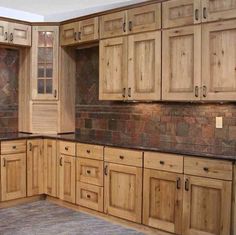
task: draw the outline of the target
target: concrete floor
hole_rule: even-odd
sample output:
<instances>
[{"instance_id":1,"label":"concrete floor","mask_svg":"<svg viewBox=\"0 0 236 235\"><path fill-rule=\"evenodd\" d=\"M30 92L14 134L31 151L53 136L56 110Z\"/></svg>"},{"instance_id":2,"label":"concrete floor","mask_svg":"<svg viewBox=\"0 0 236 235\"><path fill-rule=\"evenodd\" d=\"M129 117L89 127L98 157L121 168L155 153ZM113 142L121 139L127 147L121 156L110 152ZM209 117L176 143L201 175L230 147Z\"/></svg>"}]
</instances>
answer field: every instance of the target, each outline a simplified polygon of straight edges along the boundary
<instances>
[{"instance_id":1,"label":"concrete floor","mask_svg":"<svg viewBox=\"0 0 236 235\"><path fill-rule=\"evenodd\" d=\"M0 209L0 235L58 235L56 234L65 235L142 235L142 233L124 227L101 219L84 213L78 212L65 208L59 206L54 204L47 201L39 201L37 202L31 203L9 208L4 209Z\"/></svg>"}]
</instances>

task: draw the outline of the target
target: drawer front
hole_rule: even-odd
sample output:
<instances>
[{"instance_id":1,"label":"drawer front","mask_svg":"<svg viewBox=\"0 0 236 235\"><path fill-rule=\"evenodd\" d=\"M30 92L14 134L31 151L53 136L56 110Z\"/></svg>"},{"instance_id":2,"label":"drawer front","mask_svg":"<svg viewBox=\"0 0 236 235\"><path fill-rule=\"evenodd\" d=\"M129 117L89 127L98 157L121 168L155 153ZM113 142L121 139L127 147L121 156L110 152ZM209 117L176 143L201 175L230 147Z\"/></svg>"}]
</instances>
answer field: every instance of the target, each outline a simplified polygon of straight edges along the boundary
<instances>
[{"instance_id":1,"label":"drawer front","mask_svg":"<svg viewBox=\"0 0 236 235\"><path fill-rule=\"evenodd\" d=\"M26 152L26 140L18 140L14 141L2 141L1 144L1 154L8 154L21 153Z\"/></svg>"},{"instance_id":2,"label":"drawer front","mask_svg":"<svg viewBox=\"0 0 236 235\"><path fill-rule=\"evenodd\" d=\"M231 162L218 160L213 160L198 158L185 157L184 162L184 173L189 175L193 175L206 177L218 179L228 180L232 180L232 167L233 167Z\"/></svg>"},{"instance_id":3,"label":"drawer front","mask_svg":"<svg viewBox=\"0 0 236 235\"><path fill-rule=\"evenodd\" d=\"M99 186L103 186L103 161L92 160L90 159L78 158L76 159L77 163L77 181L92 184Z\"/></svg>"},{"instance_id":4,"label":"drawer front","mask_svg":"<svg viewBox=\"0 0 236 235\"><path fill-rule=\"evenodd\" d=\"M103 212L103 187L95 186L96 185L91 185L79 182L77 182L76 204L98 211Z\"/></svg>"},{"instance_id":5,"label":"drawer front","mask_svg":"<svg viewBox=\"0 0 236 235\"><path fill-rule=\"evenodd\" d=\"M89 158L97 160L103 160L103 151L104 147L102 146L93 145L85 144L79 144L78 142L77 147L77 155L78 157Z\"/></svg>"},{"instance_id":6,"label":"drawer front","mask_svg":"<svg viewBox=\"0 0 236 235\"><path fill-rule=\"evenodd\" d=\"M149 152L145 152L144 155L144 167L146 168L160 170L178 173L183 173L183 156L179 155L169 154L161 153Z\"/></svg>"},{"instance_id":7,"label":"drawer front","mask_svg":"<svg viewBox=\"0 0 236 235\"><path fill-rule=\"evenodd\" d=\"M110 162L120 164L128 165L133 166L142 167L143 163L143 153L139 151L128 150L124 149L114 148L108 148L110 147L106 148L105 147L104 158L106 162Z\"/></svg>"},{"instance_id":8,"label":"drawer front","mask_svg":"<svg viewBox=\"0 0 236 235\"><path fill-rule=\"evenodd\" d=\"M71 142L64 141L60 141L60 153L63 154L68 155L75 156L75 143Z\"/></svg>"}]
</instances>

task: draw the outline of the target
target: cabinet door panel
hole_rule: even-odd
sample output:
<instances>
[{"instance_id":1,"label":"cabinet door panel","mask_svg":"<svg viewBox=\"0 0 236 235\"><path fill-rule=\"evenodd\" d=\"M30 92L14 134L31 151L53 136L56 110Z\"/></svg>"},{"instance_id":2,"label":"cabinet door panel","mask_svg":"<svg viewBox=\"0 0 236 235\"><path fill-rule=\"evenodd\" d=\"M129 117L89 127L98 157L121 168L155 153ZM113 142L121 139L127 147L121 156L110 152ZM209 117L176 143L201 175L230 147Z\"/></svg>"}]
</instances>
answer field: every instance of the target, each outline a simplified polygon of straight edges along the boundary
<instances>
[{"instance_id":1,"label":"cabinet door panel","mask_svg":"<svg viewBox=\"0 0 236 235\"><path fill-rule=\"evenodd\" d=\"M236 18L236 0L202 0L202 20L203 22L210 21L215 21L233 18Z\"/></svg>"},{"instance_id":2,"label":"cabinet door panel","mask_svg":"<svg viewBox=\"0 0 236 235\"><path fill-rule=\"evenodd\" d=\"M189 185L187 191L185 187L184 193L183 216L183 235L230 235L231 197L231 182L229 181L217 180L205 178L198 177L186 176L185 180Z\"/></svg>"},{"instance_id":3,"label":"cabinet door panel","mask_svg":"<svg viewBox=\"0 0 236 235\"><path fill-rule=\"evenodd\" d=\"M63 25L60 28L60 43L62 46L71 45L77 43L78 43L79 39L78 37L79 27L79 22L74 22L76 23L71 23Z\"/></svg>"},{"instance_id":4,"label":"cabinet door panel","mask_svg":"<svg viewBox=\"0 0 236 235\"><path fill-rule=\"evenodd\" d=\"M60 184L59 188L60 194L60 199L73 203L75 203L75 157L63 155L61 153L60 160L60 169L59 167L60 175Z\"/></svg>"},{"instance_id":5,"label":"cabinet door panel","mask_svg":"<svg viewBox=\"0 0 236 235\"><path fill-rule=\"evenodd\" d=\"M9 23L5 21L0 21L0 42L7 43L8 41L8 27Z\"/></svg>"},{"instance_id":6,"label":"cabinet door panel","mask_svg":"<svg viewBox=\"0 0 236 235\"><path fill-rule=\"evenodd\" d=\"M80 30L81 36L80 34L81 39L80 42L84 42L96 40L98 39L98 17L97 17L86 20L80 21L79 26L80 24Z\"/></svg>"},{"instance_id":7,"label":"cabinet door panel","mask_svg":"<svg viewBox=\"0 0 236 235\"><path fill-rule=\"evenodd\" d=\"M100 19L100 37L102 38L106 38L110 37L119 36L126 34L127 34L127 29L126 31L127 26L126 21L126 16L127 12L126 11L122 11L120 12L114 13L101 16Z\"/></svg>"},{"instance_id":8,"label":"cabinet door panel","mask_svg":"<svg viewBox=\"0 0 236 235\"><path fill-rule=\"evenodd\" d=\"M236 34L236 20L222 22L214 23L203 25L203 31L202 52L203 50L202 59L202 72L203 88L206 88L203 91L203 98L207 100L236 100Z\"/></svg>"},{"instance_id":9,"label":"cabinet door panel","mask_svg":"<svg viewBox=\"0 0 236 235\"><path fill-rule=\"evenodd\" d=\"M36 195L43 194L44 190L43 179L44 175L43 172L44 168L43 159L43 152L42 154L43 148L43 144L42 140L30 140L32 141L27 141L27 196L31 196Z\"/></svg>"},{"instance_id":10,"label":"cabinet door panel","mask_svg":"<svg viewBox=\"0 0 236 235\"><path fill-rule=\"evenodd\" d=\"M13 23L9 23L9 42L14 44L26 46L31 46L31 27L32 26L28 25Z\"/></svg>"},{"instance_id":11,"label":"cabinet door panel","mask_svg":"<svg viewBox=\"0 0 236 235\"><path fill-rule=\"evenodd\" d=\"M162 53L163 57L162 80L162 96L163 100L200 100L201 69L201 26L189 26L183 28L167 30L163 31L163 44Z\"/></svg>"},{"instance_id":12,"label":"cabinet door panel","mask_svg":"<svg viewBox=\"0 0 236 235\"><path fill-rule=\"evenodd\" d=\"M4 201L15 199L19 198L26 197L26 154L24 153L19 153L21 154L2 155L1 158L1 200Z\"/></svg>"},{"instance_id":13,"label":"cabinet door panel","mask_svg":"<svg viewBox=\"0 0 236 235\"><path fill-rule=\"evenodd\" d=\"M55 140L44 140L44 192L48 195L55 197L57 196L57 153L56 144L57 144Z\"/></svg>"},{"instance_id":14,"label":"cabinet door panel","mask_svg":"<svg viewBox=\"0 0 236 235\"><path fill-rule=\"evenodd\" d=\"M137 32L141 32L154 30L162 28L161 27L161 4L157 3L159 4L154 4L141 7L135 8L128 10L128 16L129 32L135 33Z\"/></svg>"},{"instance_id":15,"label":"cabinet door panel","mask_svg":"<svg viewBox=\"0 0 236 235\"><path fill-rule=\"evenodd\" d=\"M144 179L143 210L143 223L149 226L169 232L177 234L181 234L182 216L182 187L183 175L179 174L165 172L153 170L145 169L144 172Z\"/></svg>"},{"instance_id":16,"label":"cabinet door panel","mask_svg":"<svg viewBox=\"0 0 236 235\"><path fill-rule=\"evenodd\" d=\"M162 5L162 22L163 28L169 28L178 26L191 25L195 23L200 23L201 21L201 7L200 9L201 4L201 0L170 0L172 1L163 2Z\"/></svg>"},{"instance_id":17,"label":"cabinet door panel","mask_svg":"<svg viewBox=\"0 0 236 235\"><path fill-rule=\"evenodd\" d=\"M141 34L129 36L128 41L129 58L128 61L128 99L137 100L160 100L161 92L161 32L151 32L149 33Z\"/></svg>"},{"instance_id":18,"label":"cabinet door panel","mask_svg":"<svg viewBox=\"0 0 236 235\"><path fill-rule=\"evenodd\" d=\"M100 72L99 85L99 100L124 100L124 90L127 86L127 38L122 37L118 38L103 40L100 41L100 69L99 74Z\"/></svg>"},{"instance_id":19,"label":"cabinet door panel","mask_svg":"<svg viewBox=\"0 0 236 235\"><path fill-rule=\"evenodd\" d=\"M134 222L141 223L141 212L142 190L142 168L126 166L119 165L110 163L105 163L108 168L108 173L105 177L105 211L109 214L129 220Z\"/></svg>"}]
</instances>

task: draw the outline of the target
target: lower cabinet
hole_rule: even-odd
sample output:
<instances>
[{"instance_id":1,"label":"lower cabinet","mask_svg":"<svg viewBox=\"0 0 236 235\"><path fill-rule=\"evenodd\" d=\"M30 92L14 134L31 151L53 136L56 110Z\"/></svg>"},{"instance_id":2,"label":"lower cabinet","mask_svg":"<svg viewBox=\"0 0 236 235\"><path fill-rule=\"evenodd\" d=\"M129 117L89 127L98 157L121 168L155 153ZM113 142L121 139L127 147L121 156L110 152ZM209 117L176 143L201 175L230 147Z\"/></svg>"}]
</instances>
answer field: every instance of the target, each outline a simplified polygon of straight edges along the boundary
<instances>
[{"instance_id":1,"label":"lower cabinet","mask_svg":"<svg viewBox=\"0 0 236 235\"><path fill-rule=\"evenodd\" d=\"M55 140L45 139L44 142L44 193L53 197L56 197L57 195L57 141Z\"/></svg>"},{"instance_id":2,"label":"lower cabinet","mask_svg":"<svg viewBox=\"0 0 236 235\"><path fill-rule=\"evenodd\" d=\"M193 176L185 175L185 182L183 212L183 235L230 235L231 208L231 188L232 182L230 181L219 180Z\"/></svg>"},{"instance_id":3,"label":"lower cabinet","mask_svg":"<svg viewBox=\"0 0 236 235\"><path fill-rule=\"evenodd\" d=\"M183 193L183 175L181 174L172 173L161 171L146 169L144 171L144 177L143 200L143 224L162 230L176 234L181 234L182 230L182 215Z\"/></svg>"},{"instance_id":4,"label":"lower cabinet","mask_svg":"<svg viewBox=\"0 0 236 235\"><path fill-rule=\"evenodd\" d=\"M44 166L43 145L43 140L41 139L33 139L35 140L31 140L27 141L27 196L32 196L42 194L44 193Z\"/></svg>"},{"instance_id":5,"label":"lower cabinet","mask_svg":"<svg viewBox=\"0 0 236 235\"><path fill-rule=\"evenodd\" d=\"M142 168L138 167L122 165L111 163L105 163L105 186L104 184L105 190L104 200L105 206L105 212L112 215L129 220L134 222L141 223L142 199Z\"/></svg>"},{"instance_id":6,"label":"lower cabinet","mask_svg":"<svg viewBox=\"0 0 236 235\"><path fill-rule=\"evenodd\" d=\"M1 201L5 201L15 199L26 197L26 154L25 153L21 153L17 154L1 155Z\"/></svg>"},{"instance_id":7,"label":"lower cabinet","mask_svg":"<svg viewBox=\"0 0 236 235\"><path fill-rule=\"evenodd\" d=\"M63 200L68 202L75 203L75 158L76 157L62 154L60 155L59 164L59 198Z\"/></svg>"}]
</instances>

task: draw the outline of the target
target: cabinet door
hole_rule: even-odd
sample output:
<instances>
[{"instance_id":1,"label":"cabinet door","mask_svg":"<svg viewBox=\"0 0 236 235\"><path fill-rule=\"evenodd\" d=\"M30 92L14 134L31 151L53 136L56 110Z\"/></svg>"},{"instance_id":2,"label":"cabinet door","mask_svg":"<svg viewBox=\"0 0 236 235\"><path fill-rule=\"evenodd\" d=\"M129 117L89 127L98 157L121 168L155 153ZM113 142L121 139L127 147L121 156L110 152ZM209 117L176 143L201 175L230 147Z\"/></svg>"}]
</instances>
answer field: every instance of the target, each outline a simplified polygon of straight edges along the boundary
<instances>
[{"instance_id":1,"label":"cabinet door","mask_svg":"<svg viewBox=\"0 0 236 235\"><path fill-rule=\"evenodd\" d=\"M45 194L55 197L57 196L57 155L56 140L51 140L47 139L49 140L44 140L44 190Z\"/></svg>"},{"instance_id":2,"label":"cabinet door","mask_svg":"<svg viewBox=\"0 0 236 235\"><path fill-rule=\"evenodd\" d=\"M79 33L79 22L73 22L75 23L71 23L63 25L60 28L60 45L64 46L69 45L71 45L79 42L78 31Z\"/></svg>"},{"instance_id":3,"label":"cabinet door","mask_svg":"<svg viewBox=\"0 0 236 235\"><path fill-rule=\"evenodd\" d=\"M205 178L190 176L185 176L185 187L183 201L183 235L230 235L231 206L231 181L227 181Z\"/></svg>"},{"instance_id":4,"label":"cabinet door","mask_svg":"<svg viewBox=\"0 0 236 235\"><path fill-rule=\"evenodd\" d=\"M90 159L78 158L77 160L76 158L77 167L76 169L77 181L80 181L86 183L93 184L99 186L103 186L103 161L92 160Z\"/></svg>"},{"instance_id":5,"label":"cabinet door","mask_svg":"<svg viewBox=\"0 0 236 235\"><path fill-rule=\"evenodd\" d=\"M43 158L43 141L41 140L29 140L31 141L27 141L27 196L31 196L36 195L43 194L44 190L43 179L44 175L43 173L44 169Z\"/></svg>"},{"instance_id":6,"label":"cabinet door","mask_svg":"<svg viewBox=\"0 0 236 235\"><path fill-rule=\"evenodd\" d=\"M120 11L122 12L113 13L101 16L100 19L100 38L106 38L110 37L119 36L126 34L127 34L127 22L126 24L127 12L125 11Z\"/></svg>"},{"instance_id":7,"label":"cabinet door","mask_svg":"<svg viewBox=\"0 0 236 235\"><path fill-rule=\"evenodd\" d=\"M143 204L143 223L146 225L169 232L176 234L181 234L182 220L182 207L183 193L182 189L183 181L183 174L168 173L168 172L144 169L144 181Z\"/></svg>"},{"instance_id":8,"label":"cabinet door","mask_svg":"<svg viewBox=\"0 0 236 235\"><path fill-rule=\"evenodd\" d=\"M163 57L162 68L162 96L163 100L183 100L187 101L192 100L200 100L201 70L201 26L188 26L177 29L164 30L163 35L163 44L162 53Z\"/></svg>"},{"instance_id":9,"label":"cabinet door","mask_svg":"<svg viewBox=\"0 0 236 235\"><path fill-rule=\"evenodd\" d=\"M105 168L106 166L107 174L105 177L105 196L104 200L105 204L105 212L112 215L129 220L134 222L141 223L141 214L142 192L142 168L121 165L110 163L106 163Z\"/></svg>"},{"instance_id":10,"label":"cabinet door","mask_svg":"<svg viewBox=\"0 0 236 235\"><path fill-rule=\"evenodd\" d=\"M128 28L129 32L135 33L140 32L155 30L160 29L161 27L161 5L162 4L158 3L157 4L153 4L141 7L134 8L130 10L128 10Z\"/></svg>"},{"instance_id":11,"label":"cabinet door","mask_svg":"<svg viewBox=\"0 0 236 235\"><path fill-rule=\"evenodd\" d=\"M100 41L100 57L99 62L100 60L99 83L99 100L121 100L125 99L126 95L125 96L127 84L127 37L121 37L119 38L109 39Z\"/></svg>"},{"instance_id":12,"label":"cabinet door","mask_svg":"<svg viewBox=\"0 0 236 235\"><path fill-rule=\"evenodd\" d=\"M60 165L59 170L59 175L60 173L59 179L60 177L59 195L60 199L61 199L68 202L75 203L75 157L64 155L61 154L59 162Z\"/></svg>"},{"instance_id":13,"label":"cabinet door","mask_svg":"<svg viewBox=\"0 0 236 235\"><path fill-rule=\"evenodd\" d=\"M236 0L202 0L202 21L204 22L211 21L215 21L233 18L236 18Z\"/></svg>"},{"instance_id":14,"label":"cabinet door","mask_svg":"<svg viewBox=\"0 0 236 235\"><path fill-rule=\"evenodd\" d=\"M96 40L98 39L98 17L94 17L96 18L91 18L86 20L80 21L79 26L79 38L80 42L84 42Z\"/></svg>"},{"instance_id":15,"label":"cabinet door","mask_svg":"<svg viewBox=\"0 0 236 235\"><path fill-rule=\"evenodd\" d=\"M235 101L236 97L236 31L236 19L231 21L220 22L203 25L202 36L202 71L203 99L208 100L230 100Z\"/></svg>"},{"instance_id":16,"label":"cabinet door","mask_svg":"<svg viewBox=\"0 0 236 235\"><path fill-rule=\"evenodd\" d=\"M152 32L134 35L128 37L128 99L133 100L160 100L161 96L161 32L157 31L156 32Z\"/></svg>"},{"instance_id":17,"label":"cabinet door","mask_svg":"<svg viewBox=\"0 0 236 235\"><path fill-rule=\"evenodd\" d=\"M0 42L7 43L8 41L8 25L9 23L5 21L0 21Z\"/></svg>"},{"instance_id":18,"label":"cabinet door","mask_svg":"<svg viewBox=\"0 0 236 235\"><path fill-rule=\"evenodd\" d=\"M58 38L59 28L56 26L34 26L33 29L32 60L32 100L58 100Z\"/></svg>"},{"instance_id":19,"label":"cabinet door","mask_svg":"<svg viewBox=\"0 0 236 235\"><path fill-rule=\"evenodd\" d=\"M200 23L201 21L201 0L170 0L172 1L163 2L162 5L162 22L163 28L168 28L187 25L191 25L195 23Z\"/></svg>"},{"instance_id":20,"label":"cabinet door","mask_svg":"<svg viewBox=\"0 0 236 235\"><path fill-rule=\"evenodd\" d=\"M26 46L31 46L31 26L29 25L20 24L16 23L9 23L9 42L14 44Z\"/></svg>"},{"instance_id":21,"label":"cabinet door","mask_svg":"<svg viewBox=\"0 0 236 235\"><path fill-rule=\"evenodd\" d=\"M15 199L19 198L26 197L26 154L24 153L19 153L21 154L17 154L3 155L1 157L1 200L4 201Z\"/></svg>"}]
</instances>

